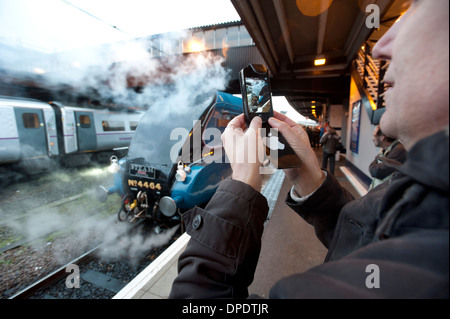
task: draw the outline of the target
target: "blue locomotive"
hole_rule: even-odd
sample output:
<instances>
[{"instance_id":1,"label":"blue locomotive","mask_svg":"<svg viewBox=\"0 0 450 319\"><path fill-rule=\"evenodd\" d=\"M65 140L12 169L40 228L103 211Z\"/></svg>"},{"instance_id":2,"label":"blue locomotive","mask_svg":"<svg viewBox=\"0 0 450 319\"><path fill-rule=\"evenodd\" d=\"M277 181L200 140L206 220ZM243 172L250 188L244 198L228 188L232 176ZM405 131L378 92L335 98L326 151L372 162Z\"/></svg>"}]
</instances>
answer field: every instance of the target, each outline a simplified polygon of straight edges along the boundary
<instances>
[{"instance_id":1,"label":"blue locomotive","mask_svg":"<svg viewBox=\"0 0 450 319\"><path fill-rule=\"evenodd\" d=\"M199 96L182 107L165 111L157 111L151 106L141 119L130 146L126 161L113 161L116 171L115 185L108 189L101 187L97 188L97 198L102 201L106 200L107 194L116 193L122 196L122 208L117 215L120 221L133 221L144 218L150 218L157 222L167 224L180 221L180 213L196 206L203 206L208 202L215 192L220 182L231 175L231 167L227 162L220 137L230 120L243 112L242 99L223 92L218 91L213 94Z\"/></svg>"}]
</instances>

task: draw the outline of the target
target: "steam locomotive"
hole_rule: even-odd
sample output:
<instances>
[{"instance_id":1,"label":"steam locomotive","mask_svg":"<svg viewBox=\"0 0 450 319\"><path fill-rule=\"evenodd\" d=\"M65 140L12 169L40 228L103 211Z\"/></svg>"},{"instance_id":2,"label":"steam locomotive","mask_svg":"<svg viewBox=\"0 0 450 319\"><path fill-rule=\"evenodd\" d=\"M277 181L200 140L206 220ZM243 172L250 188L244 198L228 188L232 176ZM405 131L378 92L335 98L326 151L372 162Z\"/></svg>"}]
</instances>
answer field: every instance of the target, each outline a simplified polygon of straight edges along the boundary
<instances>
[{"instance_id":1,"label":"steam locomotive","mask_svg":"<svg viewBox=\"0 0 450 319\"><path fill-rule=\"evenodd\" d=\"M55 162L70 166L76 166L88 163L94 159L100 161L108 161L111 155L124 156L130 143L143 112L128 112L124 113L114 112L107 109L94 109L66 106L56 102L47 103L36 100L8 97L0 97L0 173L4 182L13 171L19 170L29 174L44 172L54 167Z\"/></svg>"},{"instance_id":2,"label":"steam locomotive","mask_svg":"<svg viewBox=\"0 0 450 319\"><path fill-rule=\"evenodd\" d=\"M114 187L107 189L100 186L97 190L97 198L101 201L106 200L107 195L115 192L122 196L122 206L118 214L119 220L132 222L141 219L151 219L166 225L179 222L181 213L195 206L203 206L208 202L215 192L220 182L231 175L231 166L227 162L220 137L230 120L243 112L242 99L217 90L213 95L199 96L182 107L164 112L156 112L151 106L142 118L132 140L127 158L113 163L117 169Z\"/></svg>"}]
</instances>

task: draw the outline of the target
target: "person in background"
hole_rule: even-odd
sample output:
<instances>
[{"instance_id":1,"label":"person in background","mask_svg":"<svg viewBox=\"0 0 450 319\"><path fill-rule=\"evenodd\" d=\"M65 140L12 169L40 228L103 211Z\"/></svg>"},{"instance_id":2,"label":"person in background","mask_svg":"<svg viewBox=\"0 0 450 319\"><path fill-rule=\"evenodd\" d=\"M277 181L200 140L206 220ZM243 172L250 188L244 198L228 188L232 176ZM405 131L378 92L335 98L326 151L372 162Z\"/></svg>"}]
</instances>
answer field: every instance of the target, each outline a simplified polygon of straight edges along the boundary
<instances>
[{"instance_id":1,"label":"person in background","mask_svg":"<svg viewBox=\"0 0 450 319\"><path fill-rule=\"evenodd\" d=\"M323 150L322 169L326 171L329 161L329 172L334 175L335 163L335 157L337 150L337 146L339 142L340 137L336 133L335 129L328 124L325 129L325 134L321 137L320 142L322 146Z\"/></svg>"},{"instance_id":2,"label":"person in background","mask_svg":"<svg viewBox=\"0 0 450 319\"><path fill-rule=\"evenodd\" d=\"M377 125L374 130L372 139L375 146L382 148L374 160L369 166L369 171L373 179L369 189L370 190L382 183L388 181L393 178L393 177L397 171L392 164L396 164L397 165L403 163L406 159L406 151L402 144L396 139L391 138L383 134L379 125Z\"/></svg>"},{"instance_id":3,"label":"person in background","mask_svg":"<svg viewBox=\"0 0 450 319\"><path fill-rule=\"evenodd\" d=\"M320 129L318 127L314 127L313 129L312 127L312 133L313 149L319 149L320 147Z\"/></svg>"}]
</instances>

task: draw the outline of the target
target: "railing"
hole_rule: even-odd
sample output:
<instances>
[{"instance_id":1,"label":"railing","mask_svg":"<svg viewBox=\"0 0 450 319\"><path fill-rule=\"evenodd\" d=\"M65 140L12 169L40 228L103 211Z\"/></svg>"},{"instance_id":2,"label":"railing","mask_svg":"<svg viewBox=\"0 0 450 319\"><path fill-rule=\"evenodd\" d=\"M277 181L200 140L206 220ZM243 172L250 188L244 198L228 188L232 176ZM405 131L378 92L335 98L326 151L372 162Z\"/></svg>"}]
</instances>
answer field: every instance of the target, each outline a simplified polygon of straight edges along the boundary
<instances>
[{"instance_id":1,"label":"railing","mask_svg":"<svg viewBox=\"0 0 450 319\"><path fill-rule=\"evenodd\" d=\"M361 49L358 53L356 60L355 59L357 70L363 81L363 86L371 96L375 104L371 107L375 110L380 109L385 107L384 97L385 87L383 80L386 71L389 65L389 61L373 59L371 55L371 50L370 46L366 43Z\"/></svg>"}]
</instances>

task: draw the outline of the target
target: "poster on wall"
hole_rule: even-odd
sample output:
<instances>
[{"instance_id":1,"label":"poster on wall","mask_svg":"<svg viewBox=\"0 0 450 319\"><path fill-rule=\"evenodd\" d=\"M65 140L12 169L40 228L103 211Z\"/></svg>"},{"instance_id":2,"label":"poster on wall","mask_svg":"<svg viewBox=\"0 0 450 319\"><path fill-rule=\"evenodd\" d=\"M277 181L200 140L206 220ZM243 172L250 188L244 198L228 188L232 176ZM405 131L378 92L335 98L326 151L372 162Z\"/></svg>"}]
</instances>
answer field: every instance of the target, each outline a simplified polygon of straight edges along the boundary
<instances>
[{"instance_id":1,"label":"poster on wall","mask_svg":"<svg viewBox=\"0 0 450 319\"><path fill-rule=\"evenodd\" d=\"M357 100L359 101L354 102L352 106L351 128L350 150L355 153L358 154L360 126L361 107L362 103L361 100Z\"/></svg>"}]
</instances>

